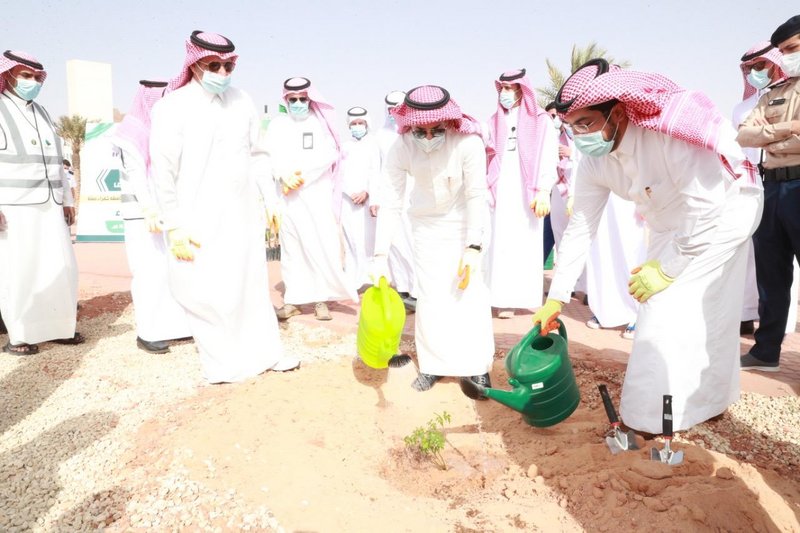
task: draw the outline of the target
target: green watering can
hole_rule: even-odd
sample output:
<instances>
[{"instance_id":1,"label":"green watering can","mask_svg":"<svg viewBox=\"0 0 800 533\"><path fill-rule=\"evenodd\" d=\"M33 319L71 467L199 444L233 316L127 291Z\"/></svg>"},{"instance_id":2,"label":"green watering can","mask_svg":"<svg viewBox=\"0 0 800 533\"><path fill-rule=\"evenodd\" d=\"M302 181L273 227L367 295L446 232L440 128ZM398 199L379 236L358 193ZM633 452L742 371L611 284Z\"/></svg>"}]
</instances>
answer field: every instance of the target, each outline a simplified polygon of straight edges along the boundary
<instances>
[{"instance_id":1,"label":"green watering can","mask_svg":"<svg viewBox=\"0 0 800 533\"><path fill-rule=\"evenodd\" d=\"M461 388L465 395L473 399L491 398L521 413L526 423L538 427L546 427L554 425L569 417L576 409L580 401L580 394L567 350L567 334L563 323L557 319L559 326L558 333L552 332L545 336L540 335L541 327L538 323L507 355L505 363L509 377L508 382L514 389L510 391L483 387L466 378L460 379Z\"/></svg>"},{"instance_id":2,"label":"green watering can","mask_svg":"<svg viewBox=\"0 0 800 533\"><path fill-rule=\"evenodd\" d=\"M364 292L361 303L357 335L357 347L359 355L367 366L378 369L387 368L393 358L398 352L406 315L405 307L400 296L388 283L382 275L377 286L370 287ZM398 366L394 360L392 366Z\"/></svg>"}]
</instances>

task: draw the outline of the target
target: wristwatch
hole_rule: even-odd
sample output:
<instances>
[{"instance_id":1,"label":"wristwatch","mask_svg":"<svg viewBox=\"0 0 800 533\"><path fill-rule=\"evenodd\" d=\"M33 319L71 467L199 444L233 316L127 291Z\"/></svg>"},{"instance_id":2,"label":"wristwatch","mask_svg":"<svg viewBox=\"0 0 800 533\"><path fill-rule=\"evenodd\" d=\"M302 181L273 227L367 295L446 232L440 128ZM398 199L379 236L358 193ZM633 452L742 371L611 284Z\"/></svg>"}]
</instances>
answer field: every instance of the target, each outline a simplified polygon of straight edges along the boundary
<instances>
[{"instance_id":1,"label":"wristwatch","mask_svg":"<svg viewBox=\"0 0 800 533\"><path fill-rule=\"evenodd\" d=\"M473 249L479 252L483 251L482 250L482 246L478 244L471 244L466 247L472 249Z\"/></svg>"}]
</instances>

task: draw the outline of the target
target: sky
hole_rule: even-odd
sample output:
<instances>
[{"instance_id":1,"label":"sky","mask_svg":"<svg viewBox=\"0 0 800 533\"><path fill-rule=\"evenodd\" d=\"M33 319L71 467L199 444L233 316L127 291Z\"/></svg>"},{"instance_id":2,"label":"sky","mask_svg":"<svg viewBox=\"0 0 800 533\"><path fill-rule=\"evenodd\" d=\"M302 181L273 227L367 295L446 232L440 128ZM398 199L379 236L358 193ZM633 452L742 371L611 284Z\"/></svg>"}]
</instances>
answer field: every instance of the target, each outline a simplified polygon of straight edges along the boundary
<instances>
[{"instance_id":1,"label":"sky","mask_svg":"<svg viewBox=\"0 0 800 533\"><path fill-rule=\"evenodd\" d=\"M799 5L788 1L635 0L552 2L529 0L305 0L300 2L177 0L74 0L37 2L34 10L28 2L8 2L3 7L2 49L27 51L41 60L49 74L38 100L56 117L67 113L66 62L71 58L112 63L114 106L125 113L130 105L140 79L168 79L177 73L183 62L185 40L194 29L221 33L233 41L240 56L232 83L250 94L256 103L277 111L283 80L295 76L306 76L337 110L343 131L346 109L356 105L367 107L378 124L383 122L383 96L391 90L406 90L425 83L445 86L464 111L484 121L495 111L497 98L493 82L502 71L525 67L534 86L548 85L545 57L567 72L572 45L596 42L615 58L629 61L633 69L660 72L685 87L705 91L727 117L742 97L739 57L755 43L768 39L777 26L800 12Z\"/></svg>"}]
</instances>

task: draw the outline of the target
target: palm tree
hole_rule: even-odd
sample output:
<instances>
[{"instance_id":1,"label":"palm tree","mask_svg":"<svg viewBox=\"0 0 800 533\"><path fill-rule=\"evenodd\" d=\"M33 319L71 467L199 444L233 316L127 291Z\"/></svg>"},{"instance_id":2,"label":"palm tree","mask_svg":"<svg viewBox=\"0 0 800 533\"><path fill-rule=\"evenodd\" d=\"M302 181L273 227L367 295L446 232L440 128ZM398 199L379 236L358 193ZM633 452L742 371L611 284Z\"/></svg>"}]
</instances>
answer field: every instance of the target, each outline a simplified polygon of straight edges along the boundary
<instances>
[{"instance_id":1,"label":"palm tree","mask_svg":"<svg viewBox=\"0 0 800 533\"><path fill-rule=\"evenodd\" d=\"M608 54L607 50L601 47L596 42L592 42L582 48L574 44L571 51L570 66L570 73L573 73L588 60L596 58L604 58L610 63L614 63L622 67L627 67L631 65L627 60L621 61L617 61ZM559 90L567 78L553 62L548 58L546 58L546 64L550 81L548 86L538 88L539 102L542 107L553 101Z\"/></svg>"},{"instance_id":2,"label":"palm tree","mask_svg":"<svg viewBox=\"0 0 800 533\"><path fill-rule=\"evenodd\" d=\"M80 195L80 182L81 178L80 163L80 152L84 142L85 136L87 119L78 115L61 116L56 125L56 132L66 143L70 145L72 152L72 168L73 166L76 185L76 195L75 202L77 206Z\"/></svg>"}]
</instances>

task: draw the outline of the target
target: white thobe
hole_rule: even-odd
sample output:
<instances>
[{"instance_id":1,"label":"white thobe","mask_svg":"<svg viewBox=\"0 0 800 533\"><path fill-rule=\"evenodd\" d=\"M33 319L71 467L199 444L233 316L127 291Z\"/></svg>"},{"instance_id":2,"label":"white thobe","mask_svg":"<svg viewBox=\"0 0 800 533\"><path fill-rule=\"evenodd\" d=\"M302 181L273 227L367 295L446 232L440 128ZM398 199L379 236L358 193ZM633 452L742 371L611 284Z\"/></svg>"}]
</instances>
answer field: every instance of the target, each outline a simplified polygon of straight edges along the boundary
<instances>
[{"instance_id":1,"label":"white thobe","mask_svg":"<svg viewBox=\"0 0 800 533\"><path fill-rule=\"evenodd\" d=\"M499 308L537 308L542 305L543 285L543 235L544 221L535 215L529 204L526 189L520 167L519 144L525 140L518 139L512 131L518 125L519 107L513 107L506 116L506 121L509 138L506 142L495 192L495 205L491 212L491 224L492 232L488 250L488 265L487 272L491 296L491 306ZM538 174L536 183L539 190L552 190L557 182L558 138L555 128L547 127L541 145L537 148L535 156L539 158Z\"/></svg>"},{"instance_id":2,"label":"white thobe","mask_svg":"<svg viewBox=\"0 0 800 533\"><path fill-rule=\"evenodd\" d=\"M359 288L370 281L368 275L369 261L373 254L374 242L375 218L370 215L369 208L375 186L381 171L381 160L380 147L372 134L369 133L360 140L352 139L344 143L341 175L343 180L341 222L346 243L345 256L345 269L354 288ZM369 196L366 202L356 205L350 197L366 191Z\"/></svg>"},{"instance_id":3,"label":"white thobe","mask_svg":"<svg viewBox=\"0 0 800 533\"><path fill-rule=\"evenodd\" d=\"M614 194L610 194L592 243L586 266L586 277L587 293L590 309L602 327L614 327L628 324L634 321L638 310L638 303L629 293L628 284L631 270L645 262L647 251L644 222L636 215L634 203L623 199Z\"/></svg>"},{"instance_id":4,"label":"white thobe","mask_svg":"<svg viewBox=\"0 0 800 533\"><path fill-rule=\"evenodd\" d=\"M755 267L754 247L751 239L748 250L747 269L744 288L745 288L741 321L752 320L758 320L758 305L759 301ZM793 280L790 292L792 305L790 305L787 318L786 333L795 332L797 317L798 290L800 286L800 269L796 257L793 261ZM745 121L757 104L759 99L766 91L757 91L755 93L735 106L732 115L732 123L737 127ZM747 158L752 164L757 165L761 162L762 149L753 147L742 147Z\"/></svg>"},{"instance_id":5,"label":"white thobe","mask_svg":"<svg viewBox=\"0 0 800 533\"><path fill-rule=\"evenodd\" d=\"M334 213L334 188L332 167L338 158L336 145L325 125L311 110L306 120L296 120L285 114L280 114L272 120L266 134L266 144L272 166L272 172L278 188L283 187L279 178L300 171L304 181L303 185L287 194L280 193L282 217L280 232L281 252L281 272L285 287L284 302L295 305L334 300L358 300L358 296L344 269L343 237Z\"/></svg>"},{"instance_id":6,"label":"white thobe","mask_svg":"<svg viewBox=\"0 0 800 533\"><path fill-rule=\"evenodd\" d=\"M388 254L394 232L401 225L400 214L403 208L408 175L414 177L408 213L411 224L417 302L415 318L415 340L420 372L440 376L469 376L482 375L491 369L494 351L494 343L489 292L479 263L471 274L469 284L464 290L458 288L458 266L467 246L482 243L485 222L488 218L485 150L482 140L477 135L464 135L448 130L442 147L427 154L418 147L410 134L402 135L393 146L384 165L389 182L386 199L379 212L375 248L375 254Z\"/></svg>"},{"instance_id":7,"label":"white thobe","mask_svg":"<svg viewBox=\"0 0 800 533\"><path fill-rule=\"evenodd\" d=\"M622 391L621 416L629 427L654 434L662 432L662 395L673 394L673 428L679 432L722 412L739 397L739 327L748 240L759 223L763 196L760 188L740 180L733 182L715 153L630 124L618 148L607 157L584 157L578 170L574 211L561 244L560 259L550 290L550 297L566 303L583 264L610 192L636 203L637 210L650 227L650 239L647 258L659 260L665 274L676 279L669 287L639 306L636 333ZM724 129L721 144L727 153L740 153L731 130Z\"/></svg>"},{"instance_id":8,"label":"white thobe","mask_svg":"<svg viewBox=\"0 0 800 533\"><path fill-rule=\"evenodd\" d=\"M210 382L236 382L258 374L274 366L283 355L276 317L270 301L265 250L266 221L257 190L268 196L267 184L271 184L267 155L259 144L259 119L252 101L244 92L232 87L219 96L207 92L195 80L160 99L153 108L150 144L152 173L157 199L167 227L180 227L200 243L201 248L193 248L195 257L193 263L169 259L169 284L173 295L186 312L191 332L200 353L203 375Z\"/></svg>"},{"instance_id":9,"label":"white thobe","mask_svg":"<svg viewBox=\"0 0 800 533\"><path fill-rule=\"evenodd\" d=\"M40 342L74 337L76 325L78 289L78 270L68 226L65 222L63 208L73 206L73 200L67 176L62 165L61 142L47 113L39 104L29 103L6 90L0 98L0 208L7 221L7 229L0 232L0 311L9 333L9 341L13 344Z\"/></svg>"},{"instance_id":10,"label":"white thobe","mask_svg":"<svg viewBox=\"0 0 800 533\"><path fill-rule=\"evenodd\" d=\"M414 283L414 263L411 243L412 239L411 225L408 215L410 192L413 187L413 177L407 176L406 195L404 199L404 208L401 212L401 225L395 232L388 256L388 265L393 284L398 291L409 293L416 297L416 291ZM372 205L380 206L386 194L386 190L389 186L389 181L384 168L390 149L399 137L395 125L390 125L378 131L378 138L381 151L382 170L379 183L374 188L374 198L371 202Z\"/></svg>"},{"instance_id":11,"label":"white thobe","mask_svg":"<svg viewBox=\"0 0 800 533\"><path fill-rule=\"evenodd\" d=\"M115 139L114 143L118 146L122 159L120 182L121 194L121 210L124 223L126 253L131 274L131 294L136 322L137 336L146 341L159 341L191 337L191 332L185 311L171 294L168 281L168 254L163 234L148 231L143 215L143 208L157 210L143 159L132 145L122 139Z\"/></svg>"}]
</instances>

